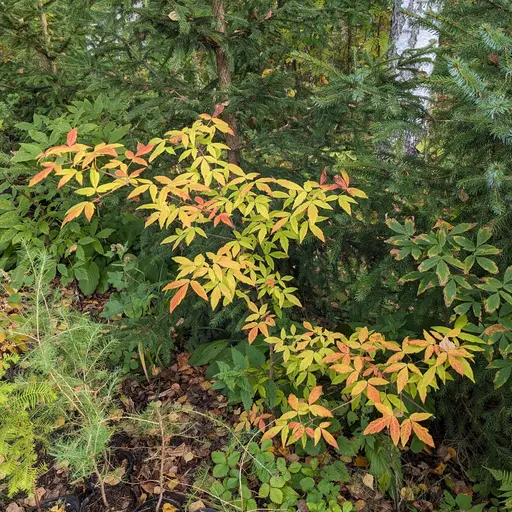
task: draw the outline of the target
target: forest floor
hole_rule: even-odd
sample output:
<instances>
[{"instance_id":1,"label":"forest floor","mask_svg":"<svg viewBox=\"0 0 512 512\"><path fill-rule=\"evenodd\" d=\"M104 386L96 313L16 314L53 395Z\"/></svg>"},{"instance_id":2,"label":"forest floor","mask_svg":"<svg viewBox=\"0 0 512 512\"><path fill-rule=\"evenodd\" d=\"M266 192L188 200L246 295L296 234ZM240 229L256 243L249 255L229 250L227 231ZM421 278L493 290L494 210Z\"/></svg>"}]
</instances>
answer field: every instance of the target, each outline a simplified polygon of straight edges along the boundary
<instances>
[{"instance_id":1,"label":"forest floor","mask_svg":"<svg viewBox=\"0 0 512 512\"><path fill-rule=\"evenodd\" d=\"M212 452L226 446L231 436L236 435L235 427L239 422L243 408L230 406L226 398L212 389L212 382L205 377L206 367L189 366L189 352L176 352L173 357L171 365L151 377L130 374L124 379L117 398L122 406L110 416L114 424L120 418L140 413L156 401L175 408L165 419L171 424L180 425L179 433L170 432L159 438L158 426L144 435L136 431L120 430L112 439L110 452L104 461L102 486L93 474L90 479L72 481L67 466L58 464L47 455L44 460L48 469L39 479L34 496L30 498L20 496L13 499L3 499L0 485L0 512L68 512L152 512L161 495L163 512L213 510L220 510L208 497L208 475ZM343 499L351 501L358 512L409 510L424 512L438 510L443 500L443 492L472 494L471 487L457 456L456 450L437 439L437 450L424 450L415 454L408 450L402 453L403 483L392 498L379 492L377 483L367 470L369 462L363 455L340 457L351 473L350 482L341 485ZM106 296L83 297L70 287L63 295L63 301L97 318L106 300ZM299 459L291 447L283 447L273 449L290 463ZM340 456L326 452L318 457L328 461ZM308 511L304 500L297 510ZM109 507L105 506L101 491L102 487Z\"/></svg>"}]
</instances>

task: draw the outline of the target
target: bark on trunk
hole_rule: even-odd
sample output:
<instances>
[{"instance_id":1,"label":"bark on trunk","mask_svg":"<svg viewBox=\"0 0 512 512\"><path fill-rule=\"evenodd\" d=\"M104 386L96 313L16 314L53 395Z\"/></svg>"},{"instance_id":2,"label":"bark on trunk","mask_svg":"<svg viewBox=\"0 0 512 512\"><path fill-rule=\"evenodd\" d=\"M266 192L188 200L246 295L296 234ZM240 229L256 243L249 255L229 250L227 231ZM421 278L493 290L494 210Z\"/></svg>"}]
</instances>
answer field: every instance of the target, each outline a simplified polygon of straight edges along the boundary
<instances>
[{"instance_id":1,"label":"bark on trunk","mask_svg":"<svg viewBox=\"0 0 512 512\"><path fill-rule=\"evenodd\" d=\"M229 102L227 91L231 83L231 74L226 52L222 42L216 45L215 51L218 79L223 101ZM238 133L237 124L234 114L224 114L223 119L230 125L234 135L226 134L226 143L231 149L228 153L228 162L239 165L240 161L239 154L240 141ZM217 24L216 30L221 34L225 34L226 28L224 5L223 0L212 0L212 12Z\"/></svg>"},{"instance_id":2,"label":"bark on trunk","mask_svg":"<svg viewBox=\"0 0 512 512\"><path fill-rule=\"evenodd\" d=\"M440 4L431 0L395 0L394 5L390 37L390 48L389 57L399 58L408 50L419 50L433 43L437 45L438 41L438 35L422 26L412 17L402 11L409 11L419 18L425 16L427 11L439 12ZM401 80L410 79L415 74L421 73L429 76L433 69L433 62L424 62L416 66L415 71L400 71ZM416 148L419 141L418 135L408 132L405 137L405 153L409 156L417 156L418 152ZM422 98L423 106L427 109L429 105L429 91L425 88L420 87L413 91L415 95ZM423 130L426 130L425 119L419 119L414 121L422 126Z\"/></svg>"},{"instance_id":3,"label":"bark on trunk","mask_svg":"<svg viewBox=\"0 0 512 512\"><path fill-rule=\"evenodd\" d=\"M46 54L44 56L46 67L48 67L53 73L57 73L57 67L55 61L51 55L52 51L52 47L47 18L44 8L44 4L43 0L39 0L38 5L39 5L40 15L41 27L45 50Z\"/></svg>"}]
</instances>

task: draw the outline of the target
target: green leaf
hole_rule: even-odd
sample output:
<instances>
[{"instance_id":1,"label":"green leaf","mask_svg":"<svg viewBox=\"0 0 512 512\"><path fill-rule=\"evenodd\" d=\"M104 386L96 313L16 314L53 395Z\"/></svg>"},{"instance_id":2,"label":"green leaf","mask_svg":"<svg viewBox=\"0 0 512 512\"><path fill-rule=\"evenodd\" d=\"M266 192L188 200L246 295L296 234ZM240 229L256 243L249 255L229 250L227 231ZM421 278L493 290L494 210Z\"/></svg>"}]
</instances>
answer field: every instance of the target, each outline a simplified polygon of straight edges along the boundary
<instances>
[{"instance_id":1,"label":"green leaf","mask_svg":"<svg viewBox=\"0 0 512 512\"><path fill-rule=\"evenodd\" d=\"M298 462L292 462L288 468L288 471L293 474L298 473L302 468L302 464Z\"/></svg>"},{"instance_id":2,"label":"green leaf","mask_svg":"<svg viewBox=\"0 0 512 512\"><path fill-rule=\"evenodd\" d=\"M433 268L437 265L440 260L440 256L435 256L432 258L430 258L423 261L418 268L420 272L424 272L429 270Z\"/></svg>"},{"instance_id":3,"label":"green leaf","mask_svg":"<svg viewBox=\"0 0 512 512\"><path fill-rule=\"evenodd\" d=\"M512 279L512 266L509 266L506 270L504 274L503 282L506 283L510 282Z\"/></svg>"},{"instance_id":4,"label":"green leaf","mask_svg":"<svg viewBox=\"0 0 512 512\"><path fill-rule=\"evenodd\" d=\"M464 273L469 273L475 262L475 256L473 255L471 255L467 257L464 262Z\"/></svg>"},{"instance_id":5,"label":"green leaf","mask_svg":"<svg viewBox=\"0 0 512 512\"><path fill-rule=\"evenodd\" d=\"M487 227L483 227L479 229L477 236L477 246L479 246L483 244L492 236L492 232L491 228Z\"/></svg>"},{"instance_id":6,"label":"green leaf","mask_svg":"<svg viewBox=\"0 0 512 512\"><path fill-rule=\"evenodd\" d=\"M222 478L226 476L229 472L230 469L228 465L218 464L214 466L213 471L213 476L216 478Z\"/></svg>"},{"instance_id":7,"label":"green leaf","mask_svg":"<svg viewBox=\"0 0 512 512\"><path fill-rule=\"evenodd\" d=\"M471 307L472 304L470 302L466 302L459 305L453 310L459 315L464 315L468 312Z\"/></svg>"},{"instance_id":8,"label":"green leaf","mask_svg":"<svg viewBox=\"0 0 512 512\"><path fill-rule=\"evenodd\" d=\"M240 457L241 453L237 451L234 452L229 454L227 458L227 462L230 467L234 467L238 464Z\"/></svg>"},{"instance_id":9,"label":"green leaf","mask_svg":"<svg viewBox=\"0 0 512 512\"><path fill-rule=\"evenodd\" d=\"M0 198L0 210L11 210L15 209L15 206L12 201L9 200L4 198Z\"/></svg>"},{"instance_id":10,"label":"green leaf","mask_svg":"<svg viewBox=\"0 0 512 512\"><path fill-rule=\"evenodd\" d=\"M419 271L412 271L400 278L400 282L404 283L407 282L411 282L420 279L424 277L424 273L423 273Z\"/></svg>"},{"instance_id":11,"label":"green leaf","mask_svg":"<svg viewBox=\"0 0 512 512\"><path fill-rule=\"evenodd\" d=\"M483 269L489 272L494 274L498 273L499 270L496 264L496 263L489 259L484 257L477 257L476 260L479 266Z\"/></svg>"},{"instance_id":12,"label":"green leaf","mask_svg":"<svg viewBox=\"0 0 512 512\"><path fill-rule=\"evenodd\" d=\"M270 490L269 496L272 502L279 505L283 503L283 493L280 489L271 487Z\"/></svg>"},{"instance_id":13,"label":"green leaf","mask_svg":"<svg viewBox=\"0 0 512 512\"><path fill-rule=\"evenodd\" d=\"M414 223L414 218L412 217L406 217L404 225L406 233L408 236L412 236L413 235L415 230Z\"/></svg>"},{"instance_id":14,"label":"green leaf","mask_svg":"<svg viewBox=\"0 0 512 512\"><path fill-rule=\"evenodd\" d=\"M0 215L0 229L7 228L12 228L14 225L19 223L20 221L18 214L16 210L12 210L7 212Z\"/></svg>"},{"instance_id":15,"label":"green leaf","mask_svg":"<svg viewBox=\"0 0 512 512\"><path fill-rule=\"evenodd\" d=\"M78 284L81 291L86 295L91 295L96 289L99 283L100 277L100 271L98 265L93 261L91 261L80 267L78 267L82 270L81 274L81 278L77 273Z\"/></svg>"},{"instance_id":16,"label":"green leaf","mask_svg":"<svg viewBox=\"0 0 512 512\"><path fill-rule=\"evenodd\" d=\"M475 253L476 256L491 255L499 255L501 252L501 250L494 246L486 244L484 244L477 249Z\"/></svg>"},{"instance_id":17,"label":"green leaf","mask_svg":"<svg viewBox=\"0 0 512 512\"><path fill-rule=\"evenodd\" d=\"M270 490L270 486L268 483L264 483L260 486L259 493L259 497L263 498L267 498L269 496Z\"/></svg>"},{"instance_id":18,"label":"green leaf","mask_svg":"<svg viewBox=\"0 0 512 512\"><path fill-rule=\"evenodd\" d=\"M274 381L266 381L263 385L265 389L266 393L266 402L269 408L274 408L277 402L277 396L278 390L277 386Z\"/></svg>"},{"instance_id":19,"label":"green leaf","mask_svg":"<svg viewBox=\"0 0 512 512\"><path fill-rule=\"evenodd\" d=\"M270 486L273 487L278 488L282 488L286 483L286 481L283 476L279 475L275 475L270 478Z\"/></svg>"},{"instance_id":20,"label":"green leaf","mask_svg":"<svg viewBox=\"0 0 512 512\"><path fill-rule=\"evenodd\" d=\"M110 228L106 228L104 229L103 229L96 234L96 237L99 239L104 239L108 238L111 234L115 232L115 230Z\"/></svg>"},{"instance_id":21,"label":"green leaf","mask_svg":"<svg viewBox=\"0 0 512 512\"><path fill-rule=\"evenodd\" d=\"M450 279L444 289L444 297L445 303L447 307L451 306L452 303L456 296L457 290L456 284L454 279Z\"/></svg>"},{"instance_id":22,"label":"green leaf","mask_svg":"<svg viewBox=\"0 0 512 512\"><path fill-rule=\"evenodd\" d=\"M66 277L68 277L68 271L67 267L63 264L58 264L57 267L58 272L63 276Z\"/></svg>"},{"instance_id":23,"label":"green leaf","mask_svg":"<svg viewBox=\"0 0 512 512\"><path fill-rule=\"evenodd\" d=\"M454 236L453 238L456 244L468 251L474 251L476 248L473 242L467 238L460 236Z\"/></svg>"},{"instance_id":24,"label":"green leaf","mask_svg":"<svg viewBox=\"0 0 512 512\"><path fill-rule=\"evenodd\" d=\"M226 464L227 462L226 454L224 452L218 451L214 451L211 455L211 457L212 461L216 464Z\"/></svg>"},{"instance_id":25,"label":"green leaf","mask_svg":"<svg viewBox=\"0 0 512 512\"><path fill-rule=\"evenodd\" d=\"M197 349L194 350L188 362L191 366L201 366L209 363L215 359L228 345L229 341L224 339L222 340L218 340L205 344L200 345Z\"/></svg>"},{"instance_id":26,"label":"green leaf","mask_svg":"<svg viewBox=\"0 0 512 512\"><path fill-rule=\"evenodd\" d=\"M243 370L247 369L248 366L246 358L242 353L235 348L231 348L231 354L233 361L234 364L236 368Z\"/></svg>"},{"instance_id":27,"label":"green leaf","mask_svg":"<svg viewBox=\"0 0 512 512\"><path fill-rule=\"evenodd\" d=\"M494 293L494 294L488 297L485 302L485 308L487 312L491 313L497 310L500 304L501 299L500 298L500 294L498 293Z\"/></svg>"},{"instance_id":28,"label":"green leaf","mask_svg":"<svg viewBox=\"0 0 512 512\"><path fill-rule=\"evenodd\" d=\"M350 475L346 466L343 462L339 461L335 461L334 463L328 465L323 468L321 473L321 477L328 480L332 482L348 482L350 479Z\"/></svg>"},{"instance_id":29,"label":"green leaf","mask_svg":"<svg viewBox=\"0 0 512 512\"><path fill-rule=\"evenodd\" d=\"M494 387L497 389L504 385L508 380L511 374L512 370L512 366L499 370L496 374L494 380Z\"/></svg>"},{"instance_id":30,"label":"green leaf","mask_svg":"<svg viewBox=\"0 0 512 512\"><path fill-rule=\"evenodd\" d=\"M428 275L419 283L417 295L419 295L428 289L429 289L438 285L438 279L436 275L432 273Z\"/></svg>"},{"instance_id":31,"label":"green leaf","mask_svg":"<svg viewBox=\"0 0 512 512\"><path fill-rule=\"evenodd\" d=\"M312 490L315 486L315 482L313 478L309 477L305 477L300 480L300 486L301 490L306 492Z\"/></svg>"},{"instance_id":32,"label":"green leaf","mask_svg":"<svg viewBox=\"0 0 512 512\"><path fill-rule=\"evenodd\" d=\"M447 265L444 261L445 260L440 260L436 268L436 273L438 277L440 285L444 286L447 282L450 275L450 271L448 266Z\"/></svg>"},{"instance_id":33,"label":"green leaf","mask_svg":"<svg viewBox=\"0 0 512 512\"><path fill-rule=\"evenodd\" d=\"M463 510L468 510L471 506L472 500L471 496L468 495L463 493L461 493L456 496L456 502L459 507Z\"/></svg>"},{"instance_id":34,"label":"green leaf","mask_svg":"<svg viewBox=\"0 0 512 512\"><path fill-rule=\"evenodd\" d=\"M391 218L387 218L386 221L387 226L392 230L400 234L406 234L406 231L402 225L395 219Z\"/></svg>"},{"instance_id":35,"label":"green leaf","mask_svg":"<svg viewBox=\"0 0 512 512\"><path fill-rule=\"evenodd\" d=\"M462 269L464 268L464 264L459 260L449 255L444 255L443 258L445 262L457 268Z\"/></svg>"},{"instance_id":36,"label":"green leaf","mask_svg":"<svg viewBox=\"0 0 512 512\"><path fill-rule=\"evenodd\" d=\"M451 230L449 234L453 236L453 235L457 235L465 232L468 231L473 228L476 224L472 223L463 223L456 226Z\"/></svg>"}]
</instances>

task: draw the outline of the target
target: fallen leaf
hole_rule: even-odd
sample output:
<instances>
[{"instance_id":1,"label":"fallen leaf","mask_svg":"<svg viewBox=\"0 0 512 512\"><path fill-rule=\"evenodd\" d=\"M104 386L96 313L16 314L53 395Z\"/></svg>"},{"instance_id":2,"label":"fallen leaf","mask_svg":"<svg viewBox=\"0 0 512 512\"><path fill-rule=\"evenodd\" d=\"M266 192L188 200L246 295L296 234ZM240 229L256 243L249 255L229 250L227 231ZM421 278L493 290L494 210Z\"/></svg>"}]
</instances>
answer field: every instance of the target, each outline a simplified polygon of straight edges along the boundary
<instances>
[{"instance_id":1,"label":"fallen leaf","mask_svg":"<svg viewBox=\"0 0 512 512\"><path fill-rule=\"evenodd\" d=\"M33 496L24 500L24 503L31 507L36 507L36 495L37 497L37 501L41 501L46 492L45 488L40 487L38 488L37 488Z\"/></svg>"},{"instance_id":2,"label":"fallen leaf","mask_svg":"<svg viewBox=\"0 0 512 512\"><path fill-rule=\"evenodd\" d=\"M366 474L365 474L362 480L363 484L367 487L373 490L374 488L374 476L369 473L368 473Z\"/></svg>"},{"instance_id":3,"label":"fallen leaf","mask_svg":"<svg viewBox=\"0 0 512 512\"><path fill-rule=\"evenodd\" d=\"M192 452L188 452L183 455L183 459L187 462L191 461L195 456L194 455Z\"/></svg>"},{"instance_id":4,"label":"fallen leaf","mask_svg":"<svg viewBox=\"0 0 512 512\"><path fill-rule=\"evenodd\" d=\"M356 466L361 467L368 467L369 465L369 460L365 457L358 455L357 457L356 455L355 462Z\"/></svg>"},{"instance_id":5,"label":"fallen leaf","mask_svg":"<svg viewBox=\"0 0 512 512\"><path fill-rule=\"evenodd\" d=\"M17 503L13 502L9 504L6 509L6 512L23 512L24 510L24 508L20 507Z\"/></svg>"},{"instance_id":6,"label":"fallen leaf","mask_svg":"<svg viewBox=\"0 0 512 512\"><path fill-rule=\"evenodd\" d=\"M165 512L178 512L178 509L174 506L168 503L165 503L163 506L162 511Z\"/></svg>"},{"instance_id":7,"label":"fallen leaf","mask_svg":"<svg viewBox=\"0 0 512 512\"><path fill-rule=\"evenodd\" d=\"M366 502L363 500L358 500L354 505L357 511L360 512L366 507Z\"/></svg>"},{"instance_id":8,"label":"fallen leaf","mask_svg":"<svg viewBox=\"0 0 512 512\"><path fill-rule=\"evenodd\" d=\"M431 512L435 509L434 508L433 504L426 500L416 500L418 501L414 501L413 505L417 508L419 512Z\"/></svg>"},{"instance_id":9,"label":"fallen leaf","mask_svg":"<svg viewBox=\"0 0 512 512\"><path fill-rule=\"evenodd\" d=\"M444 462L440 462L438 466L433 470L432 469L432 473L437 475L439 476L443 475L444 472L446 468L446 464Z\"/></svg>"},{"instance_id":10,"label":"fallen leaf","mask_svg":"<svg viewBox=\"0 0 512 512\"><path fill-rule=\"evenodd\" d=\"M195 512L201 509L206 508L204 503L200 500L198 500L189 505L188 510L190 512Z\"/></svg>"},{"instance_id":11,"label":"fallen leaf","mask_svg":"<svg viewBox=\"0 0 512 512\"><path fill-rule=\"evenodd\" d=\"M167 487L172 490L172 489L176 488L179 484L180 483L179 480L175 479L174 479L167 481Z\"/></svg>"},{"instance_id":12,"label":"fallen leaf","mask_svg":"<svg viewBox=\"0 0 512 512\"><path fill-rule=\"evenodd\" d=\"M409 487L403 487L400 492L402 498L408 501L412 501L415 499L413 490Z\"/></svg>"},{"instance_id":13,"label":"fallen leaf","mask_svg":"<svg viewBox=\"0 0 512 512\"><path fill-rule=\"evenodd\" d=\"M463 481L457 481L455 484L455 492L457 495L460 494L466 494L470 496L474 495L473 494L472 488L469 486Z\"/></svg>"}]
</instances>

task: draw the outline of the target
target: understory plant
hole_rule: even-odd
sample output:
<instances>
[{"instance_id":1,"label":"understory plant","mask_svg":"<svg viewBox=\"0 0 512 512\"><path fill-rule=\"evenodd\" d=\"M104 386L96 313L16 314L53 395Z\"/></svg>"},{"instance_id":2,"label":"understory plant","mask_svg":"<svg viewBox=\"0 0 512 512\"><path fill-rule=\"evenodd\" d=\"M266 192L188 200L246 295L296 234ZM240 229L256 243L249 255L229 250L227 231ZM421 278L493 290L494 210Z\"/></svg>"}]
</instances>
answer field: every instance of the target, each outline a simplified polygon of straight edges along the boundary
<instances>
[{"instance_id":1,"label":"understory plant","mask_svg":"<svg viewBox=\"0 0 512 512\"><path fill-rule=\"evenodd\" d=\"M330 179L325 168L317 181L309 180L302 183L245 172L236 164L224 160L223 155L229 148L215 136L232 133L230 127L220 119L204 114L191 127L168 132L164 138L156 138L132 151L117 143L100 143L94 146L80 143L76 127L67 134L67 144L49 148L39 155L42 169L31 180L32 184L55 177L67 184L78 183L74 193L85 198L67 210L63 226L82 215L90 220L96 215L106 197L124 187L132 188L126 198L138 201L142 195L150 196L137 209L150 212L145 225L156 224L170 233L162 242L171 245L173 251L186 249L190 257L174 256L177 267L176 278L163 289L175 291L169 304L171 313L192 293L207 301L213 310L242 303L246 311L240 324L250 345L258 338L268 345L268 359L261 367L256 390L246 388L244 404L248 410L252 399L256 407L254 421L264 433L263 441L280 434L282 445L294 443L318 445L321 439L334 448L338 446L333 434L340 427L335 421L336 410L349 408L362 418L364 434L372 435L387 429L394 445L405 445L414 437L431 446L435 444L423 423L433 415L423 407L429 395L457 373L473 378L471 366L475 353L484 350L485 341L466 330L468 323L465 315L458 318L453 327L437 327L426 332L418 339L389 340L367 327L359 328L350 336L324 329L307 321L294 325L286 311L302 306L293 283L293 269L286 265L291 244L301 244L309 235L328 244L321 227L337 209L349 216L365 193L352 185L348 174L343 170ZM264 394L258 386L267 379L285 392L278 403L281 412L265 410ZM170 170L164 175L151 176L146 170L154 160L170 157ZM328 398L323 390L326 383L338 396ZM209 241L208 249L201 250L201 239ZM236 377L226 373L225 382ZM241 354L239 372L245 355Z\"/></svg>"},{"instance_id":2,"label":"understory plant","mask_svg":"<svg viewBox=\"0 0 512 512\"><path fill-rule=\"evenodd\" d=\"M30 286L24 289L27 306L23 316L6 332L7 337L24 336L25 352L10 356L0 356L0 472L7 480L10 497L20 491L30 494L34 492L36 479L44 470L41 455L46 452L54 456L56 460L68 466L73 476L77 478L95 474L101 484L102 478L99 467L115 429L109 415L116 405L114 396L119 380L119 373L109 364L108 355L118 345L101 324L96 324L80 313L67 312L49 290L50 283L55 275L56 262L43 251L26 250L30 265ZM58 438L54 439L51 434L59 431Z\"/></svg>"}]
</instances>

